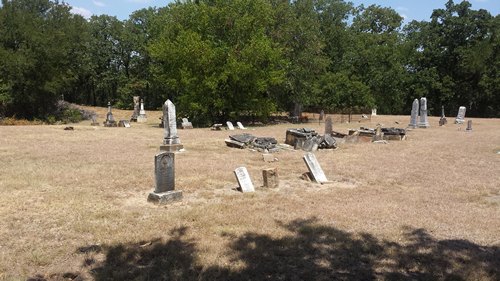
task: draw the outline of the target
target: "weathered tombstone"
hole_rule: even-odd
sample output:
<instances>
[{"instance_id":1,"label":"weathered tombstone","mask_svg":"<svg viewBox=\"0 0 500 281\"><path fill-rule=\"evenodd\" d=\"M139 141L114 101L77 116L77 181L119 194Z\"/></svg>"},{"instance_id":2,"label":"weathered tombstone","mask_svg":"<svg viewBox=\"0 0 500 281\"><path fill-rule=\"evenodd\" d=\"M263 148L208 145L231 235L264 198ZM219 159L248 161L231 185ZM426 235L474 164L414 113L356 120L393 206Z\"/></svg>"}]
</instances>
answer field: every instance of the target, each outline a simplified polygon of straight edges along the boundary
<instances>
[{"instance_id":1,"label":"weathered tombstone","mask_svg":"<svg viewBox=\"0 0 500 281\"><path fill-rule=\"evenodd\" d=\"M313 178L317 183L324 183L328 182L328 181L320 165L317 160L316 156L312 153L307 153L303 158L305 162L307 167Z\"/></svg>"},{"instance_id":2,"label":"weathered tombstone","mask_svg":"<svg viewBox=\"0 0 500 281\"><path fill-rule=\"evenodd\" d=\"M168 99L163 106L163 113L164 121L163 119L164 127L164 136L163 145L159 146L161 151L168 151L173 152L181 150L183 147L177 134L175 105Z\"/></svg>"},{"instance_id":3,"label":"weathered tombstone","mask_svg":"<svg viewBox=\"0 0 500 281\"><path fill-rule=\"evenodd\" d=\"M439 126L443 126L443 125L447 124L447 120L445 116L444 106L442 106L441 116L439 122Z\"/></svg>"},{"instance_id":4,"label":"weathered tombstone","mask_svg":"<svg viewBox=\"0 0 500 281\"><path fill-rule=\"evenodd\" d=\"M91 126L99 126L99 124L96 119L96 116L94 115L93 114L91 118L92 120Z\"/></svg>"},{"instance_id":5,"label":"weathered tombstone","mask_svg":"<svg viewBox=\"0 0 500 281\"><path fill-rule=\"evenodd\" d=\"M233 126L232 122L228 121L226 123L229 130L235 130L234 126Z\"/></svg>"},{"instance_id":6,"label":"weathered tombstone","mask_svg":"<svg viewBox=\"0 0 500 281\"><path fill-rule=\"evenodd\" d=\"M150 193L148 197L148 201L159 204L166 204L172 202L178 201L182 199L182 191L178 190L175 190L175 154L172 152L161 152L155 156L155 188L154 192Z\"/></svg>"},{"instance_id":7,"label":"weathered tombstone","mask_svg":"<svg viewBox=\"0 0 500 281\"><path fill-rule=\"evenodd\" d=\"M373 116L377 116L377 110L378 109L374 108L373 107L371 115Z\"/></svg>"},{"instance_id":8,"label":"weathered tombstone","mask_svg":"<svg viewBox=\"0 0 500 281\"><path fill-rule=\"evenodd\" d=\"M467 125L466 131L468 132L472 131L472 120L468 120Z\"/></svg>"},{"instance_id":9,"label":"weathered tombstone","mask_svg":"<svg viewBox=\"0 0 500 281\"><path fill-rule=\"evenodd\" d=\"M248 129L244 127L241 122L237 121L239 122L236 123L238 128L242 130L245 130Z\"/></svg>"},{"instance_id":10,"label":"weathered tombstone","mask_svg":"<svg viewBox=\"0 0 500 281\"><path fill-rule=\"evenodd\" d=\"M325 130L324 134L327 135L332 135L333 131L333 121L331 116L328 116L325 121Z\"/></svg>"},{"instance_id":11,"label":"weathered tombstone","mask_svg":"<svg viewBox=\"0 0 500 281\"><path fill-rule=\"evenodd\" d=\"M118 123L118 127L121 127L130 128L130 124L128 120L120 120Z\"/></svg>"},{"instance_id":12,"label":"weathered tombstone","mask_svg":"<svg viewBox=\"0 0 500 281\"><path fill-rule=\"evenodd\" d=\"M134 110L130 120L132 122L137 122L137 117L139 116L140 112L140 103L139 105L140 97L138 96L133 96Z\"/></svg>"},{"instance_id":13,"label":"weathered tombstone","mask_svg":"<svg viewBox=\"0 0 500 281\"><path fill-rule=\"evenodd\" d=\"M267 168L269 169L265 169L262 171L263 175L263 186L267 188L278 188L279 186L279 182L278 169L276 168Z\"/></svg>"},{"instance_id":14,"label":"weathered tombstone","mask_svg":"<svg viewBox=\"0 0 500 281\"><path fill-rule=\"evenodd\" d=\"M234 173L237 179L240 188L243 193L251 192L255 192L254 186L247 170L245 167L240 167L236 169L235 169Z\"/></svg>"},{"instance_id":15,"label":"weathered tombstone","mask_svg":"<svg viewBox=\"0 0 500 281\"><path fill-rule=\"evenodd\" d=\"M104 122L104 126L107 127L117 127L117 124L115 120L114 119L111 108L111 104L112 103L108 102L108 112L106 116L106 120Z\"/></svg>"},{"instance_id":16,"label":"weathered tombstone","mask_svg":"<svg viewBox=\"0 0 500 281\"><path fill-rule=\"evenodd\" d=\"M411 119L409 125L408 125L409 127L414 129L417 128L417 122L419 107L419 103L418 99L415 99L412 105L411 115Z\"/></svg>"},{"instance_id":17,"label":"weathered tombstone","mask_svg":"<svg viewBox=\"0 0 500 281\"><path fill-rule=\"evenodd\" d=\"M321 110L319 116L319 120L320 122L324 120L324 116L325 116L324 110Z\"/></svg>"},{"instance_id":18,"label":"weathered tombstone","mask_svg":"<svg viewBox=\"0 0 500 281\"><path fill-rule=\"evenodd\" d=\"M373 139L372 141L375 142L380 141L384 139L384 133L382 131L381 125L377 125L376 131L375 132L375 136L374 134Z\"/></svg>"},{"instance_id":19,"label":"weathered tombstone","mask_svg":"<svg viewBox=\"0 0 500 281\"><path fill-rule=\"evenodd\" d=\"M144 109L144 102L145 101L141 100L140 107L139 116L137 118L137 122L143 123L147 122L147 117L146 113Z\"/></svg>"},{"instance_id":20,"label":"weathered tombstone","mask_svg":"<svg viewBox=\"0 0 500 281\"><path fill-rule=\"evenodd\" d=\"M460 105L459 110L456 120L455 118L455 124L463 124L465 121L466 108L465 106L461 106Z\"/></svg>"},{"instance_id":21,"label":"weathered tombstone","mask_svg":"<svg viewBox=\"0 0 500 281\"><path fill-rule=\"evenodd\" d=\"M191 122L188 122L190 121L186 118L182 118L182 123L181 125L182 129L193 129L193 126Z\"/></svg>"},{"instance_id":22,"label":"weathered tombstone","mask_svg":"<svg viewBox=\"0 0 500 281\"><path fill-rule=\"evenodd\" d=\"M427 101L425 97L422 97L420 101L420 119L418 125L419 128L429 128L430 126L429 121L428 123L427 106Z\"/></svg>"}]
</instances>

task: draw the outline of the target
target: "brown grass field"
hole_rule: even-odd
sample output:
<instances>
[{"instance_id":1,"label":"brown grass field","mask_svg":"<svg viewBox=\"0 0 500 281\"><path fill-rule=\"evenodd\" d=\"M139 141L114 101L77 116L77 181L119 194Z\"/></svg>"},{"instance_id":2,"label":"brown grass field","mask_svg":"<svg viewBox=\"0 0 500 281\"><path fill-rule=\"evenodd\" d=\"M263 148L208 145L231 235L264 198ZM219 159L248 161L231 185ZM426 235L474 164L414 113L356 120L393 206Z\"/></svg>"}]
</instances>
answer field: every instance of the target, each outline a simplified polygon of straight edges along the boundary
<instances>
[{"instance_id":1,"label":"brown grass field","mask_svg":"<svg viewBox=\"0 0 500 281\"><path fill-rule=\"evenodd\" d=\"M0 280L161 280L500 280L500 138L500 119L473 119L473 132L468 133L450 118L448 126L438 127L438 117L430 117L431 128L411 130L406 141L377 144L367 143L345 144L336 150L315 152L331 184L319 185L304 181L300 177L307 169L302 159L303 151L283 151L276 154L279 162L263 163L261 153L225 147L224 139L234 131L211 131L206 128L178 131L186 151L176 155L176 187L184 192L184 201L165 206L155 206L145 200L153 188L154 155L158 152L164 131L157 127L160 112L148 111L148 124L132 124L132 128L91 127L89 121L73 124L75 131L63 131L65 125L0 127ZM251 128L246 132L259 136L273 136L283 144L287 128L311 127L323 133L323 124L310 123L299 125L287 124ZM371 121L360 124L334 124L334 130L342 132L361 126L406 126L410 116L375 116ZM242 165L247 167L257 189L255 193L244 194L234 190L237 185L233 170ZM281 183L280 188L271 190L262 189L262 168L278 167ZM113 110L116 119L128 119L132 111ZM102 124L106 108L91 108L99 113L98 121Z\"/></svg>"}]
</instances>

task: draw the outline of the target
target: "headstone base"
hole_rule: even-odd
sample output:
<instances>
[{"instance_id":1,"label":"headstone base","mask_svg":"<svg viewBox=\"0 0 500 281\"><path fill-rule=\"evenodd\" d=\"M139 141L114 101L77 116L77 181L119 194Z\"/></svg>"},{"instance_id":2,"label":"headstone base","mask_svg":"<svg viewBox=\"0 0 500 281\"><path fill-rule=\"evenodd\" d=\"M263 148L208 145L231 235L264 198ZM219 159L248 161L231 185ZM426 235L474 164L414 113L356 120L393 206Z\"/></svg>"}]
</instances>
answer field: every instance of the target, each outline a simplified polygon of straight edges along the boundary
<instances>
[{"instance_id":1,"label":"headstone base","mask_svg":"<svg viewBox=\"0 0 500 281\"><path fill-rule=\"evenodd\" d=\"M137 118L136 122L141 123L146 123L147 121L147 117L144 115L139 115Z\"/></svg>"},{"instance_id":2,"label":"headstone base","mask_svg":"<svg viewBox=\"0 0 500 281\"><path fill-rule=\"evenodd\" d=\"M164 145L160 145L160 151L175 152L177 152L184 148L182 144L166 144Z\"/></svg>"},{"instance_id":3,"label":"headstone base","mask_svg":"<svg viewBox=\"0 0 500 281\"><path fill-rule=\"evenodd\" d=\"M179 201L181 201L183 197L182 191L180 190L172 190L174 191L169 191L161 193L157 193L153 192L149 194L147 201L156 204L163 205Z\"/></svg>"},{"instance_id":4,"label":"headstone base","mask_svg":"<svg viewBox=\"0 0 500 281\"><path fill-rule=\"evenodd\" d=\"M104 125L104 127L117 127L117 125L116 121L107 121L103 123Z\"/></svg>"},{"instance_id":5,"label":"headstone base","mask_svg":"<svg viewBox=\"0 0 500 281\"><path fill-rule=\"evenodd\" d=\"M418 124L418 128L428 128L431 126L427 123L420 123L422 124Z\"/></svg>"}]
</instances>

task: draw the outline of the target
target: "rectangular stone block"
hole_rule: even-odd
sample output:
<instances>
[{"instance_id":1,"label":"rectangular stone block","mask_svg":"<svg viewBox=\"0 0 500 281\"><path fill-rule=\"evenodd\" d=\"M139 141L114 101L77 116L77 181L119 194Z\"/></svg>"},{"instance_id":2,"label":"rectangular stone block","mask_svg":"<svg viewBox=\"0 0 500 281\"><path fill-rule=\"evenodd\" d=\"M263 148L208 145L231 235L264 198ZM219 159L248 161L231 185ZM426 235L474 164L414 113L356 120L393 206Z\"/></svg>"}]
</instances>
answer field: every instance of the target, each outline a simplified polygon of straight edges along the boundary
<instances>
[{"instance_id":1,"label":"rectangular stone block","mask_svg":"<svg viewBox=\"0 0 500 281\"><path fill-rule=\"evenodd\" d=\"M167 204L179 201L181 201L183 197L183 194L181 190L175 190L171 191L160 193L153 192L149 194L147 201L150 202L161 205Z\"/></svg>"},{"instance_id":2,"label":"rectangular stone block","mask_svg":"<svg viewBox=\"0 0 500 281\"><path fill-rule=\"evenodd\" d=\"M279 182L278 169L276 168L268 168L270 169L265 169L261 172L263 172L263 186L267 188L278 188L279 186Z\"/></svg>"}]
</instances>

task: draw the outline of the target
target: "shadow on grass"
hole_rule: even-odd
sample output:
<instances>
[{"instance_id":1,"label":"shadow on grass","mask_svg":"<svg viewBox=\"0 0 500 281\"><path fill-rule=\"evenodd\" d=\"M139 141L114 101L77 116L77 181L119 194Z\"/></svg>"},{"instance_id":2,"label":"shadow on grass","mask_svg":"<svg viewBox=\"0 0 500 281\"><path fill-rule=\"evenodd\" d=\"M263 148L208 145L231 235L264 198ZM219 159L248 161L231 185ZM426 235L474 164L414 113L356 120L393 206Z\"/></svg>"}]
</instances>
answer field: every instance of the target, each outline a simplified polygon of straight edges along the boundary
<instances>
[{"instance_id":1,"label":"shadow on grass","mask_svg":"<svg viewBox=\"0 0 500 281\"><path fill-rule=\"evenodd\" d=\"M237 269L230 267L203 267L197 259L197 251L195 242L186 238L188 229L184 228L174 230L172 239L164 243L157 241L148 246L130 245L103 246L102 250L105 255L105 260L92 266L91 272L96 280L332 280L370 280L374 279L391 280L500 280L500 247L484 247L465 240L436 240L422 229L405 229L405 241L399 242L380 240L368 233L353 234L328 226L321 225L314 219L296 221L286 224L278 222L279 226L287 229L291 234L281 238L274 238L265 234L247 233L240 237L229 237L232 241L228 248L227 255L235 262L241 262L245 265L243 269Z\"/></svg>"}]
</instances>

